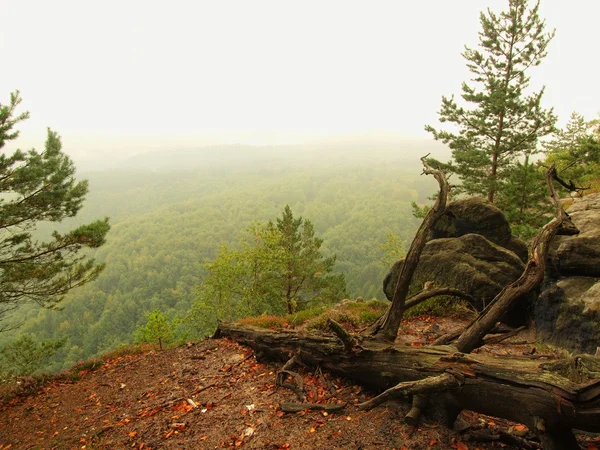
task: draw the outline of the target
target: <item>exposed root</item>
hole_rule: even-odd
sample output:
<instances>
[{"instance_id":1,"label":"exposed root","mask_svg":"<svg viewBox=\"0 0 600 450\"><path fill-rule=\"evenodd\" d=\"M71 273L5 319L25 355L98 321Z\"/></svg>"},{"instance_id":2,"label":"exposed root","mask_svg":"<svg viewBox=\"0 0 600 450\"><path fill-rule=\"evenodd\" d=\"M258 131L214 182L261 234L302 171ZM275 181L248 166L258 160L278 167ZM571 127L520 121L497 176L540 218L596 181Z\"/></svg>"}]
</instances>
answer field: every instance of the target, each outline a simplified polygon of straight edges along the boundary
<instances>
[{"instance_id":1,"label":"exposed root","mask_svg":"<svg viewBox=\"0 0 600 450\"><path fill-rule=\"evenodd\" d=\"M450 373L444 373L438 376L430 377L415 381L402 382L371 399L358 405L359 409L369 410L392 399L399 397L405 397L413 395L445 391L459 386L463 383L458 377Z\"/></svg>"}]
</instances>

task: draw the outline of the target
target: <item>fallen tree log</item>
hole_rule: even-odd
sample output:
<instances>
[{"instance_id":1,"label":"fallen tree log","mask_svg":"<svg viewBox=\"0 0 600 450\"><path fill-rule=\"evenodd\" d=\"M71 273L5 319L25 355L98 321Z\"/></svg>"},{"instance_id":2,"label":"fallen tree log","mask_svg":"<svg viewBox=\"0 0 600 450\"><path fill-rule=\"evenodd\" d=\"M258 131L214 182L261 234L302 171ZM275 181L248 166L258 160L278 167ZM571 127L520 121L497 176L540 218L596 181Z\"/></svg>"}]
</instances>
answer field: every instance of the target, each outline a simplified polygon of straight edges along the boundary
<instances>
[{"instance_id":1,"label":"fallen tree log","mask_svg":"<svg viewBox=\"0 0 600 450\"><path fill-rule=\"evenodd\" d=\"M531 430L537 430L546 449L559 448L563 449L578 448L571 430L576 429L600 433L600 380L592 380L584 383L572 381L582 379L580 374L597 372L600 361L592 357L577 357L571 365L580 378L563 376L570 372L553 364L544 363L527 357L494 356L482 354L461 354L452 346L412 347L379 342L374 340L365 340L358 346L350 350L336 337L323 334L268 330L231 323L221 323L215 336L230 338L253 349L271 360L287 361L292 353L301 362L310 367L320 367L338 375L349 378L375 390L389 389L399 383L437 377L438 382L425 389L408 390L408 394L428 393L429 397L427 410L437 418L446 417L445 425L451 426L461 410L469 410L526 424Z\"/></svg>"}]
</instances>

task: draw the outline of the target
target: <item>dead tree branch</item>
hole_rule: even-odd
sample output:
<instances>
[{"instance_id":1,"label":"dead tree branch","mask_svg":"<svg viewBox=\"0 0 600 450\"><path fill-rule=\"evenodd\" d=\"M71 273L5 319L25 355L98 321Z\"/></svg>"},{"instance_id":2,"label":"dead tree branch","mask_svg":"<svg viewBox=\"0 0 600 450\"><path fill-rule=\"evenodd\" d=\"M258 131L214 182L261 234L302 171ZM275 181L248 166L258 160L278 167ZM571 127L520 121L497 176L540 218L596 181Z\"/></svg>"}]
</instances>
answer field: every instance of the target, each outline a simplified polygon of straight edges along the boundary
<instances>
[{"instance_id":1,"label":"dead tree branch","mask_svg":"<svg viewBox=\"0 0 600 450\"><path fill-rule=\"evenodd\" d=\"M443 172L430 166L427 160L427 156L421 158L424 168L423 173L434 176L440 187L440 192L433 207L429 210L419 228L407 254L396 284L390 307L385 315L371 326L367 331L370 336L383 339L391 342L395 340L406 307L405 303L411 281L426 243L428 232L435 223L445 213L449 190L449 185Z\"/></svg>"}]
</instances>

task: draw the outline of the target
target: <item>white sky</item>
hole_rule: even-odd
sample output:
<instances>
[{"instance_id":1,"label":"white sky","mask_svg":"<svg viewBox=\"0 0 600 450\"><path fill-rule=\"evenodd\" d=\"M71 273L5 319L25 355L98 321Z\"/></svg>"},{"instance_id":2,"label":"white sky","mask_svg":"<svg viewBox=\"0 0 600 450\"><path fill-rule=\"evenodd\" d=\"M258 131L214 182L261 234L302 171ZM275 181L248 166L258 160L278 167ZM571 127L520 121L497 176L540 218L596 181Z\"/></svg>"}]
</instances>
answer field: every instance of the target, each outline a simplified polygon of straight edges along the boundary
<instances>
[{"instance_id":1,"label":"white sky","mask_svg":"<svg viewBox=\"0 0 600 450\"><path fill-rule=\"evenodd\" d=\"M35 146L41 148L46 125L61 133L66 148L124 148L130 145L196 145L208 143L290 143L343 134L380 134L425 137L424 124L436 125L441 95L460 94L460 83L470 76L460 55L465 45L476 46L480 11L488 6L497 11L504 9L509 0L364 0L230 1L72 0L0 0L0 102L6 103L10 92L19 88L24 101L22 109L31 111L31 119L21 126L21 147L41 139ZM531 73L534 87L546 85L545 106L553 106L563 124L574 109L591 120L600 109L599 59L598 55L600 0L542 0L541 12L550 27L558 30L543 64Z\"/></svg>"}]
</instances>

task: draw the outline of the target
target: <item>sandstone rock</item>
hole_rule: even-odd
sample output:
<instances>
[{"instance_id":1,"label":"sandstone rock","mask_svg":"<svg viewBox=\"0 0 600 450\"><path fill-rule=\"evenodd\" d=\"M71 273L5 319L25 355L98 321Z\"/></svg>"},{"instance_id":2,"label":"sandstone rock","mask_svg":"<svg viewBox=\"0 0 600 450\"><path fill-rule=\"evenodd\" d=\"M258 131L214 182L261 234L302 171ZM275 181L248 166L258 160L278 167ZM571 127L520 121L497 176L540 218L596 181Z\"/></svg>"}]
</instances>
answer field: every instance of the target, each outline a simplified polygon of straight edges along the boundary
<instances>
[{"instance_id":1,"label":"sandstone rock","mask_svg":"<svg viewBox=\"0 0 600 450\"><path fill-rule=\"evenodd\" d=\"M600 344L600 283L598 279L593 277L569 277L550 284L548 288L544 290L535 303L534 314L538 339L564 347L575 352L593 353Z\"/></svg>"},{"instance_id":2,"label":"sandstone rock","mask_svg":"<svg viewBox=\"0 0 600 450\"><path fill-rule=\"evenodd\" d=\"M495 206L483 199L479 198L469 198L452 202L447 207L446 214L441 218L437 222L430 233L429 238L434 239L458 237L472 233L482 235L492 242L499 245L504 246L510 242L512 237L510 226L502 211Z\"/></svg>"},{"instance_id":3,"label":"sandstone rock","mask_svg":"<svg viewBox=\"0 0 600 450\"><path fill-rule=\"evenodd\" d=\"M566 237L558 236L554 239L550 254L550 264L562 275L600 276L600 194L593 194L580 199L569 208L569 213L573 222L580 231L579 235Z\"/></svg>"},{"instance_id":4,"label":"sandstone rock","mask_svg":"<svg viewBox=\"0 0 600 450\"><path fill-rule=\"evenodd\" d=\"M586 211L591 209L600 210L600 193L593 193L580 198L575 198L572 205L568 209L569 214L576 212L582 211Z\"/></svg>"},{"instance_id":5,"label":"sandstone rock","mask_svg":"<svg viewBox=\"0 0 600 450\"><path fill-rule=\"evenodd\" d=\"M418 267L414 275L410 290L414 293L420 291L425 283L432 282L436 286L453 287L468 293L477 299L478 303L473 305L476 309L480 310L494 298L503 287L517 279L522 273L524 269L524 263L514 253L490 241L483 236L476 234L467 234L456 238L435 239L427 243L421 256ZM397 279L404 261L400 260L394 266L384 281L384 291L387 298L391 300ZM526 320L510 320L511 324Z\"/></svg>"},{"instance_id":6,"label":"sandstone rock","mask_svg":"<svg viewBox=\"0 0 600 450\"><path fill-rule=\"evenodd\" d=\"M556 254L558 261L558 269L561 274L566 275L600 276L600 235L596 236L586 234L588 233L566 239L559 245Z\"/></svg>"}]
</instances>

